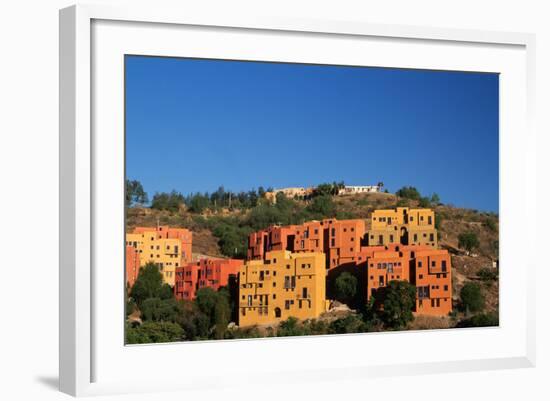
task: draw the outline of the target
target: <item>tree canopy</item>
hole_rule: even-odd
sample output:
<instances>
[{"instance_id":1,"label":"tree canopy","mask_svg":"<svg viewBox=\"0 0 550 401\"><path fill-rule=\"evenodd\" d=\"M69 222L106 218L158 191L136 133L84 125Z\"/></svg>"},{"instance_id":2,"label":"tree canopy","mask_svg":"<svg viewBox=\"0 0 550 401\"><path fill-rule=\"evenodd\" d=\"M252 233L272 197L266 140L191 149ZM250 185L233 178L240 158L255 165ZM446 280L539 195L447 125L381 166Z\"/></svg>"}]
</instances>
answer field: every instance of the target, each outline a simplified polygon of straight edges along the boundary
<instances>
[{"instance_id":1,"label":"tree canopy","mask_svg":"<svg viewBox=\"0 0 550 401\"><path fill-rule=\"evenodd\" d=\"M144 204L148 203L148 198L147 194L144 190L142 185L139 181L126 179L125 192L125 202L127 207L132 206L136 204Z\"/></svg>"}]
</instances>

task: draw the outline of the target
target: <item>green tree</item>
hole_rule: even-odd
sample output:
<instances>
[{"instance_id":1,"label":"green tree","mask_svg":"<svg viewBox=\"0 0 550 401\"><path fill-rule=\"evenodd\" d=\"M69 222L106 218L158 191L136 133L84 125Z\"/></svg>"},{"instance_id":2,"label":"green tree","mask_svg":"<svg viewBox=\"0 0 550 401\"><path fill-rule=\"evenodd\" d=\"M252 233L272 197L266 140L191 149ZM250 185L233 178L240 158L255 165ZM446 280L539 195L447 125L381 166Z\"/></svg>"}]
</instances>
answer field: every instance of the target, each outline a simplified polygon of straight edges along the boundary
<instances>
[{"instance_id":1,"label":"green tree","mask_svg":"<svg viewBox=\"0 0 550 401\"><path fill-rule=\"evenodd\" d=\"M162 276L156 264L149 261L144 267L140 269L139 275L130 292L130 296L140 308L142 304L146 299L151 298L169 299L169 298L173 297L173 292L171 288L168 284L164 284Z\"/></svg>"},{"instance_id":2,"label":"green tree","mask_svg":"<svg viewBox=\"0 0 550 401\"><path fill-rule=\"evenodd\" d=\"M460 234L458 238L459 242L458 244L460 248L464 249L468 252L470 252L479 247L479 240L477 236L474 232L466 232L461 234Z\"/></svg>"},{"instance_id":3,"label":"green tree","mask_svg":"<svg viewBox=\"0 0 550 401\"><path fill-rule=\"evenodd\" d=\"M170 193L163 192L154 194L151 206L152 209L161 210L167 210L173 212L177 212L184 203L184 198L182 194L174 190Z\"/></svg>"},{"instance_id":4,"label":"green tree","mask_svg":"<svg viewBox=\"0 0 550 401\"><path fill-rule=\"evenodd\" d=\"M463 310L467 313L480 311L485 305L485 300L480 287L477 283L469 282L462 287L460 293L461 305Z\"/></svg>"},{"instance_id":5,"label":"green tree","mask_svg":"<svg viewBox=\"0 0 550 401\"><path fill-rule=\"evenodd\" d=\"M338 319L330 323L329 329L329 333L336 334L359 333L368 331L368 327L362 319L356 315L351 314L343 318Z\"/></svg>"},{"instance_id":6,"label":"green tree","mask_svg":"<svg viewBox=\"0 0 550 401\"><path fill-rule=\"evenodd\" d=\"M160 343L178 341L183 339L183 329L178 324L170 322L146 322L136 327L128 324L125 331L126 341L127 344Z\"/></svg>"},{"instance_id":7,"label":"green tree","mask_svg":"<svg viewBox=\"0 0 550 401\"><path fill-rule=\"evenodd\" d=\"M416 287L405 281L399 281L393 280L388 283L387 287L379 289L376 294L377 302L383 305L383 311L381 315L384 322L389 328L398 329L405 327L414 318L412 312L415 306L416 296Z\"/></svg>"},{"instance_id":8,"label":"green tree","mask_svg":"<svg viewBox=\"0 0 550 401\"><path fill-rule=\"evenodd\" d=\"M293 317L289 317L287 320L280 322L276 333L278 337L295 336L301 336L306 334L303 327L299 322L297 318Z\"/></svg>"},{"instance_id":9,"label":"green tree","mask_svg":"<svg viewBox=\"0 0 550 401\"><path fill-rule=\"evenodd\" d=\"M343 272L336 278L334 286L335 290L335 294L338 300L348 303L354 299L357 294L358 281L355 276L348 272Z\"/></svg>"},{"instance_id":10,"label":"green tree","mask_svg":"<svg viewBox=\"0 0 550 401\"><path fill-rule=\"evenodd\" d=\"M189 210L195 213L201 213L203 212L209 207L210 203L208 196L200 194L195 194L190 198L189 205ZM216 205L219 206L223 206L220 204Z\"/></svg>"},{"instance_id":11,"label":"green tree","mask_svg":"<svg viewBox=\"0 0 550 401\"><path fill-rule=\"evenodd\" d=\"M154 298L147 298L142 302L140 310L142 319L148 321L168 321L175 322L180 309L177 301L173 298L168 299Z\"/></svg>"},{"instance_id":12,"label":"green tree","mask_svg":"<svg viewBox=\"0 0 550 401\"><path fill-rule=\"evenodd\" d=\"M315 197L307 208L307 212L311 213L319 218L334 217L336 213L336 207L333 201L331 196L324 195L322 196Z\"/></svg>"},{"instance_id":13,"label":"green tree","mask_svg":"<svg viewBox=\"0 0 550 401\"><path fill-rule=\"evenodd\" d=\"M423 208L427 208L431 206L431 203L429 198L425 197L421 197L419 201L419 206Z\"/></svg>"},{"instance_id":14,"label":"green tree","mask_svg":"<svg viewBox=\"0 0 550 401\"><path fill-rule=\"evenodd\" d=\"M126 179L125 192L125 201L127 208L135 204L145 204L148 202L148 198L147 194L144 190L142 185L139 181Z\"/></svg>"},{"instance_id":15,"label":"green tree","mask_svg":"<svg viewBox=\"0 0 550 401\"><path fill-rule=\"evenodd\" d=\"M415 200L420 200L421 196L419 191L414 187L410 186L404 186L395 193L398 197Z\"/></svg>"},{"instance_id":16,"label":"green tree","mask_svg":"<svg viewBox=\"0 0 550 401\"><path fill-rule=\"evenodd\" d=\"M223 338L231 317L231 312L228 292L224 291L219 291L217 292L208 287L197 290L195 302L199 310L208 317L209 327L213 328L214 337L218 339Z\"/></svg>"},{"instance_id":17,"label":"green tree","mask_svg":"<svg viewBox=\"0 0 550 401\"><path fill-rule=\"evenodd\" d=\"M440 198L438 194L437 193L433 193L430 200L432 204L438 205L439 203L440 205Z\"/></svg>"}]
</instances>

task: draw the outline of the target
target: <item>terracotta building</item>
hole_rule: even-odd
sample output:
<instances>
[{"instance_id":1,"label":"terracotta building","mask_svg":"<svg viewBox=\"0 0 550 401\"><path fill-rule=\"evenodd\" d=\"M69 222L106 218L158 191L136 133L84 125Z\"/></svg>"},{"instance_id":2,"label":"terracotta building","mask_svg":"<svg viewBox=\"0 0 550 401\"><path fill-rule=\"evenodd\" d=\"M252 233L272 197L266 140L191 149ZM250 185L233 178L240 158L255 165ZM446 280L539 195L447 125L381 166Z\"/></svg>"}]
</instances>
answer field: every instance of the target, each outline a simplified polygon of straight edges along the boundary
<instances>
[{"instance_id":1,"label":"terracotta building","mask_svg":"<svg viewBox=\"0 0 550 401\"><path fill-rule=\"evenodd\" d=\"M330 269L344 263L352 262L355 254L360 250L363 237L365 233L365 221L360 219L346 220L327 219L320 221L310 221L301 225L279 226L272 226L266 229L250 234L248 246L248 260L264 260L267 252L279 250L286 250L290 252L325 252L326 267Z\"/></svg>"},{"instance_id":2,"label":"terracotta building","mask_svg":"<svg viewBox=\"0 0 550 401\"><path fill-rule=\"evenodd\" d=\"M140 262L139 250L130 245L126 245L126 256L125 254L126 260L126 283L129 289L133 286L138 277L141 265Z\"/></svg>"},{"instance_id":3,"label":"terracotta building","mask_svg":"<svg viewBox=\"0 0 550 401\"><path fill-rule=\"evenodd\" d=\"M243 264L243 260L233 259L202 259L197 262L187 264L183 266L176 268L176 274L174 290L174 294L177 299L192 300L196 297L196 293L199 289L208 287L216 291L221 287L228 287L233 279L236 286L239 269Z\"/></svg>"},{"instance_id":4,"label":"terracotta building","mask_svg":"<svg viewBox=\"0 0 550 401\"><path fill-rule=\"evenodd\" d=\"M448 251L444 250L435 250L425 245L407 245L393 244L385 246L364 247L357 256L357 267L363 275L364 291L367 301L374 295L379 288L386 287L389 281L396 280L402 280L407 281L416 286L417 294L415 313L420 314L443 316L452 311L452 294L451 261Z\"/></svg>"},{"instance_id":5,"label":"terracotta building","mask_svg":"<svg viewBox=\"0 0 550 401\"><path fill-rule=\"evenodd\" d=\"M406 245L427 245L433 248L437 248L437 231L435 227L435 214L433 210L429 209L410 209L406 207L399 207L399 208L387 210L376 210L372 213L370 223L370 228L368 232L368 245L372 246L399 243Z\"/></svg>"},{"instance_id":6,"label":"terracotta building","mask_svg":"<svg viewBox=\"0 0 550 401\"><path fill-rule=\"evenodd\" d=\"M158 226L156 227L137 227L130 233L126 233L126 246L130 246L136 249L139 254L140 266L142 267L149 262L157 264L163 276L164 281L173 287L175 283L175 269L191 261L192 257L192 232L183 228L173 228L166 226ZM127 257L126 264L127 271L130 268L129 264L130 262Z\"/></svg>"},{"instance_id":7,"label":"terracotta building","mask_svg":"<svg viewBox=\"0 0 550 401\"><path fill-rule=\"evenodd\" d=\"M302 320L319 317L326 309L325 255L320 252L312 252L294 253L284 250L266 252L265 260L252 260L241 266L239 274L238 306L238 322L239 326L263 325L274 324L292 317Z\"/></svg>"}]
</instances>

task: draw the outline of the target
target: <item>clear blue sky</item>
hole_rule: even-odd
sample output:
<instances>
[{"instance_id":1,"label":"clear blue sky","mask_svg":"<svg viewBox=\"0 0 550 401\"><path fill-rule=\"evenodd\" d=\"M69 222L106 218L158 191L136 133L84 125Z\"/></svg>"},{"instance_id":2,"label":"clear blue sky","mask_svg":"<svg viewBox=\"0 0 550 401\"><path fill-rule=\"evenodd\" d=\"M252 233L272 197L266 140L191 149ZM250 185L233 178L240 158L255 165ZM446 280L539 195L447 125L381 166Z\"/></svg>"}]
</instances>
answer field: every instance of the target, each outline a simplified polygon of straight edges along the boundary
<instances>
[{"instance_id":1,"label":"clear blue sky","mask_svg":"<svg viewBox=\"0 0 550 401\"><path fill-rule=\"evenodd\" d=\"M494 74L249 62L126 56L126 165L128 178L141 181L150 198L155 192L176 190L183 193L214 191L222 184L226 190L248 190L259 186L270 187L306 186L341 180L350 185L370 185L382 180L391 193L406 185L416 186L422 194L438 193L443 203L489 211L498 211L498 75Z\"/></svg>"}]
</instances>

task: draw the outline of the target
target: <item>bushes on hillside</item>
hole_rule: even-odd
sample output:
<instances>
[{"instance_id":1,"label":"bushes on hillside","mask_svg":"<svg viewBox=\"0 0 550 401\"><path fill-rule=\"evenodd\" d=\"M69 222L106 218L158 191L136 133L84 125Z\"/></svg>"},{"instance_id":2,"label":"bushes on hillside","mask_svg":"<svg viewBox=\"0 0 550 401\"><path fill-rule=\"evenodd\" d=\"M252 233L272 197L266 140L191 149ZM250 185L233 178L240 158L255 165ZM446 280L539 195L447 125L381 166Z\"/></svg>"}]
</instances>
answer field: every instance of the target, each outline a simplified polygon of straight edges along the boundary
<instances>
[{"instance_id":1,"label":"bushes on hillside","mask_svg":"<svg viewBox=\"0 0 550 401\"><path fill-rule=\"evenodd\" d=\"M466 233L461 233L458 237L458 246L463 249L464 249L468 252L470 252L479 247L480 243L477 235L473 232L464 232Z\"/></svg>"},{"instance_id":2,"label":"bushes on hillside","mask_svg":"<svg viewBox=\"0 0 550 401\"><path fill-rule=\"evenodd\" d=\"M461 306L463 310L467 313L480 311L485 305L485 300L480 287L477 283L469 282L462 287L460 292Z\"/></svg>"},{"instance_id":3,"label":"bushes on hillside","mask_svg":"<svg viewBox=\"0 0 550 401\"><path fill-rule=\"evenodd\" d=\"M173 191L169 193L163 192L155 194L152 200L151 207L152 209L161 210L165 210L173 212L177 212L184 203L184 198L182 194L176 191Z\"/></svg>"}]
</instances>

